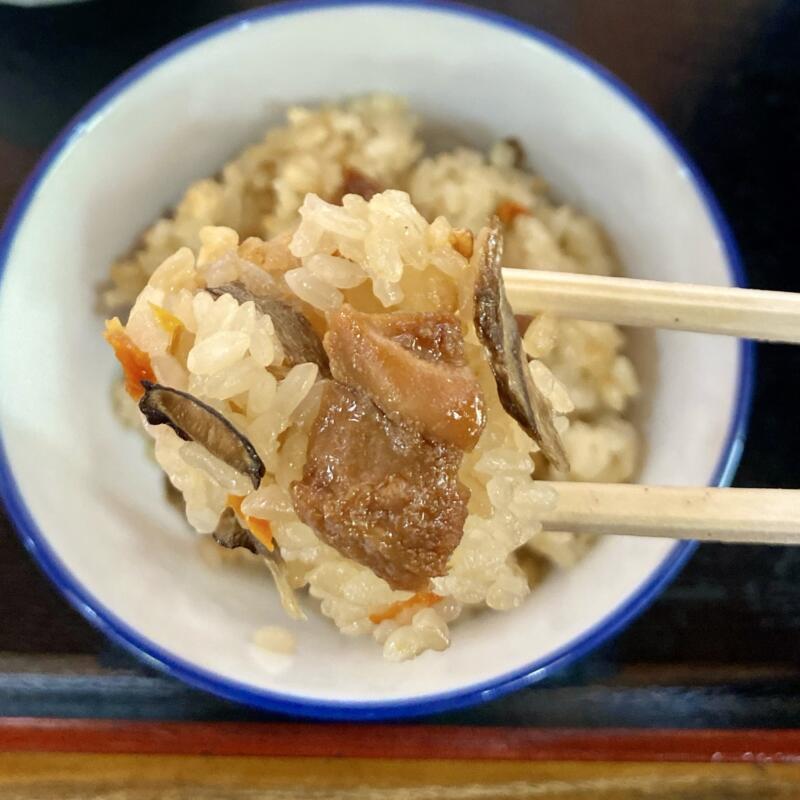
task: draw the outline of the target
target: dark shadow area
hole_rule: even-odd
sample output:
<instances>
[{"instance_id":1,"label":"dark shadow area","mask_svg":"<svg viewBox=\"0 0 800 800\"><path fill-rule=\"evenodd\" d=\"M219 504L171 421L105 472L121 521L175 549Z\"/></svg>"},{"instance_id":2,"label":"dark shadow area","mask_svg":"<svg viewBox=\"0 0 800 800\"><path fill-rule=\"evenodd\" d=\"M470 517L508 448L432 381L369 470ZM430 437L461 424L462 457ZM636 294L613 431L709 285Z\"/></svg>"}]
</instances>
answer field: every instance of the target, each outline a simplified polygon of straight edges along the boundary
<instances>
[{"instance_id":1,"label":"dark shadow area","mask_svg":"<svg viewBox=\"0 0 800 800\"><path fill-rule=\"evenodd\" d=\"M130 2L126 0L90 0L84 3L23 9L0 5L0 137L11 139L21 146L44 147L84 103L118 75L154 50L193 29L240 10L246 5L232 0L193 0L189 2Z\"/></svg>"},{"instance_id":2,"label":"dark shadow area","mask_svg":"<svg viewBox=\"0 0 800 800\"><path fill-rule=\"evenodd\" d=\"M686 129L676 131L717 195L738 242L752 287L800 291L800 269L797 265L797 222L796 184L800 171L798 90L800 85L800 4L788 0L764 20L762 31L729 68L715 75ZM800 548L703 545L673 585L612 647L614 658L627 663L640 661L783 662L800 663ZM742 487L800 488L800 426L796 421L797 394L800 389L800 347L759 345L755 400L749 435L735 483Z\"/></svg>"}]
</instances>

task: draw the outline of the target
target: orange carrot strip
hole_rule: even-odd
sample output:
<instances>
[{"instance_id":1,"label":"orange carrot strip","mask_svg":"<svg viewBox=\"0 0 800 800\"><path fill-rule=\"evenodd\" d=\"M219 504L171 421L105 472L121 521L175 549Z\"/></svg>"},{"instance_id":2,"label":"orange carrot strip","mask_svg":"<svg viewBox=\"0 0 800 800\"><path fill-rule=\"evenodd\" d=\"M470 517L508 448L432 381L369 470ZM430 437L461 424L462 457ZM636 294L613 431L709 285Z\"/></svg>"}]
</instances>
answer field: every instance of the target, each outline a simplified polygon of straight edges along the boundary
<instances>
[{"instance_id":1,"label":"orange carrot strip","mask_svg":"<svg viewBox=\"0 0 800 800\"><path fill-rule=\"evenodd\" d=\"M504 200L499 203L495 212L503 224L507 226L511 224L518 216L523 215L532 216L532 212L527 207L512 200Z\"/></svg>"},{"instance_id":2,"label":"orange carrot strip","mask_svg":"<svg viewBox=\"0 0 800 800\"><path fill-rule=\"evenodd\" d=\"M449 241L452 247L463 256L468 259L472 257L474 244L471 231L464 229L453 229L449 236Z\"/></svg>"},{"instance_id":3,"label":"orange carrot strip","mask_svg":"<svg viewBox=\"0 0 800 800\"><path fill-rule=\"evenodd\" d=\"M248 529L270 552L274 550L274 543L271 525L269 521L251 516L246 517Z\"/></svg>"},{"instance_id":4,"label":"orange carrot strip","mask_svg":"<svg viewBox=\"0 0 800 800\"><path fill-rule=\"evenodd\" d=\"M140 382L144 380L156 383L156 377L152 367L150 356L136 345L126 333L119 319L115 318L106 321L104 337L112 347L117 358L122 366L125 378L125 387L129 395L135 400L139 400L145 392Z\"/></svg>"},{"instance_id":5,"label":"orange carrot strip","mask_svg":"<svg viewBox=\"0 0 800 800\"><path fill-rule=\"evenodd\" d=\"M227 505L233 509L237 516L242 517L241 507L244 497L240 496L232 495L227 495Z\"/></svg>"},{"instance_id":6,"label":"orange carrot strip","mask_svg":"<svg viewBox=\"0 0 800 800\"><path fill-rule=\"evenodd\" d=\"M274 542L272 530L270 522L256 517L243 515L241 510L241 506L244 498L240 496L228 495L227 500L227 505L233 509L238 519L244 523L247 528L255 537L262 544L271 552L274 550Z\"/></svg>"},{"instance_id":7,"label":"orange carrot strip","mask_svg":"<svg viewBox=\"0 0 800 800\"><path fill-rule=\"evenodd\" d=\"M396 602L381 611L369 615L370 621L376 624L386 620L394 618L404 610L416 606L420 606L423 608L429 607L434 605L442 599L442 597L432 592L424 591L415 593L412 597L406 600Z\"/></svg>"}]
</instances>

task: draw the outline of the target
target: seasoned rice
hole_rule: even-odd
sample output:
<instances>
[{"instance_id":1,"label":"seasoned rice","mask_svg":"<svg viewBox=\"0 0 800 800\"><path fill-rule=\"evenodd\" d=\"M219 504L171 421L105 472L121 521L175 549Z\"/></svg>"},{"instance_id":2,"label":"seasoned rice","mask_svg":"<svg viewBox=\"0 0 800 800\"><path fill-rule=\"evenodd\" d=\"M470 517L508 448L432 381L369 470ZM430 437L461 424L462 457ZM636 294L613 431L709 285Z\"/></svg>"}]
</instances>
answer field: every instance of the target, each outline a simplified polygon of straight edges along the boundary
<instances>
[{"instance_id":1,"label":"seasoned rice","mask_svg":"<svg viewBox=\"0 0 800 800\"><path fill-rule=\"evenodd\" d=\"M133 253L114 264L102 299L109 310L131 307L125 333L149 357L158 382L190 393L223 415L252 442L267 471L259 487L198 444L182 440L168 425L143 425L154 441L156 460L185 500L187 521L200 533L213 533L233 494L241 499L240 515L268 522L286 566L289 586L303 588L345 635L372 635L388 660L402 660L449 646L452 624L467 606L503 610L516 608L543 577L542 560L558 569L573 566L590 544L569 532L543 532L538 519L555 501L555 492L532 478L625 482L635 471L639 447L636 432L624 416L639 389L635 371L624 351L624 336L615 326L541 316L529 322L523 339L535 384L550 399L571 465L570 475L554 474L528 436L503 410L489 365L471 319L472 268L461 229L479 230L495 212L505 219L505 263L524 268L607 274L620 271L615 255L598 224L575 209L552 201L544 181L519 165L519 147L509 140L497 143L487 155L465 148L424 158L416 120L400 99L378 94L339 106L291 109L286 122L225 166L219 178L208 178L191 185L171 216L155 221ZM361 312L446 310L460 317L467 361L485 397L488 422L474 450L464 455L458 477L471 493L463 536L443 576L432 579L429 599L394 589L368 568L339 554L296 516L290 486L302 478L310 432L325 386L316 363L289 364L272 319L253 304L224 293L216 297L203 289L239 281L256 292L267 271L302 302L314 327L325 327L325 315L347 303ZM354 169L383 189L368 200L351 193L337 203L346 174ZM141 418L130 398L114 390L124 419ZM258 636L274 649L292 649L275 631ZM204 549L215 548L204 535Z\"/></svg>"}]
</instances>

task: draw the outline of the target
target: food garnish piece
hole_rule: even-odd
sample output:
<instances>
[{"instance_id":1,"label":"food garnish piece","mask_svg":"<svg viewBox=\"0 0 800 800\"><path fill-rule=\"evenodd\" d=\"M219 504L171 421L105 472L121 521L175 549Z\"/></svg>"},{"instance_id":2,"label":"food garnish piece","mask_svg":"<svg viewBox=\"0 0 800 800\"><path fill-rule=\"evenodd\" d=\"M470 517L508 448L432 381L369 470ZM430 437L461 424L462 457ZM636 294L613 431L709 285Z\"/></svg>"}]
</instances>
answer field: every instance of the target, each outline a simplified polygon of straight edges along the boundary
<instances>
[{"instance_id":1,"label":"food garnish piece","mask_svg":"<svg viewBox=\"0 0 800 800\"><path fill-rule=\"evenodd\" d=\"M452 247L459 253L467 259L472 257L474 246L474 238L472 232L468 229L453 229L449 236L449 241Z\"/></svg>"},{"instance_id":2,"label":"food garnish piece","mask_svg":"<svg viewBox=\"0 0 800 800\"><path fill-rule=\"evenodd\" d=\"M287 565L277 549L271 553L258 550L270 572L276 587L283 608L292 619L301 620L306 620L307 618L297 599L296 594L289 581Z\"/></svg>"},{"instance_id":3,"label":"food garnish piece","mask_svg":"<svg viewBox=\"0 0 800 800\"><path fill-rule=\"evenodd\" d=\"M253 535L268 551L272 552L275 548L271 524L268 520L263 520L249 515L246 519L248 528Z\"/></svg>"},{"instance_id":4,"label":"food garnish piece","mask_svg":"<svg viewBox=\"0 0 800 800\"><path fill-rule=\"evenodd\" d=\"M265 471L264 465L250 441L227 419L220 412L188 393L148 381L141 381L144 393L139 402L139 408L151 425L167 424L184 440L197 442L212 454L237 471L250 477L254 488L258 488Z\"/></svg>"},{"instance_id":5,"label":"food garnish piece","mask_svg":"<svg viewBox=\"0 0 800 800\"><path fill-rule=\"evenodd\" d=\"M323 340L334 378L343 383L363 389L380 409L398 423L412 427L426 438L468 451L473 449L485 425L486 415L483 396L477 381L463 360L463 341L457 319L444 313L407 313L379 315L362 314L346 305L329 316L329 329Z\"/></svg>"},{"instance_id":6,"label":"food garnish piece","mask_svg":"<svg viewBox=\"0 0 800 800\"><path fill-rule=\"evenodd\" d=\"M405 600L396 602L381 610L369 615L370 621L377 625L386 620L393 619L406 609L419 608L426 608L434 605L444 598L432 592L426 591L415 593L413 596Z\"/></svg>"},{"instance_id":7,"label":"food garnish piece","mask_svg":"<svg viewBox=\"0 0 800 800\"><path fill-rule=\"evenodd\" d=\"M165 332L172 337L184 326L181 320L169 311L153 302L150 302L149 305L156 321Z\"/></svg>"},{"instance_id":8,"label":"food garnish piece","mask_svg":"<svg viewBox=\"0 0 800 800\"><path fill-rule=\"evenodd\" d=\"M238 520L236 511L230 506L224 510L213 536L218 545L231 549L242 547L262 557L272 576L283 608L292 619L303 620L307 618L298 601L294 590L289 583L287 566L278 548L267 549L261 541L250 531L241 526Z\"/></svg>"},{"instance_id":9,"label":"food garnish piece","mask_svg":"<svg viewBox=\"0 0 800 800\"><path fill-rule=\"evenodd\" d=\"M330 377L330 371L328 359L320 338L305 315L291 304L277 295L254 294L240 282L232 282L205 290L216 297L229 293L240 304L252 301L261 313L269 315L274 325L275 333L282 345L287 362L291 366L309 362L318 364L321 377Z\"/></svg>"},{"instance_id":10,"label":"food garnish piece","mask_svg":"<svg viewBox=\"0 0 800 800\"><path fill-rule=\"evenodd\" d=\"M309 436L308 453L302 480L292 484L291 493L296 514L338 552L368 567L394 589L426 591L430 578L445 574L449 557L462 538L469 490L459 482L457 473L464 452L455 447L429 441L408 426L397 424L382 412L363 391L331 380L323 390L320 409Z\"/></svg>"},{"instance_id":11,"label":"food garnish piece","mask_svg":"<svg viewBox=\"0 0 800 800\"><path fill-rule=\"evenodd\" d=\"M480 233L476 251L477 271L474 295L474 321L478 336L486 350L495 379L501 403L506 411L540 447L544 455L557 470L565 472L569 471L569 463L562 443L554 425L552 407L533 382L523 348L518 326L505 292L501 264L503 244L499 220L495 219Z\"/></svg>"},{"instance_id":12,"label":"food garnish piece","mask_svg":"<svg viewBox=\"0 0 800 800\"><path fill-rule=\"evenodd\" d=\"M118 317L107 320L105 326L104 337L113 349L116 357L122 366L124 374L126 391L135 400L139 400L144 392L142 381L156 382L156 378L149 354L139 348L127 334Z\"/></svg>"},{"instance_id":13,"label":"food garnish piece","mask_svg":"<svg viewBox=\"0 0 800 800\"><path fill-rule=\"evenodd\" d=\"M169 335L170 339L168 351L171 355L175 355L176 350L180 343L181 336L186 334L187 332L181 320L176 316L162 307L150 301L149 306L158 325Z\"/></svg>"},{"instance_id":14,"label":"food garnish piece","mask_svg":"<svg viewBox=\"0 0 800 800\"><path fill-rule=\"evenodd\" d=\"M229 508L233 510L238 520L243 521L245 526L250 532L268 551L272 552L275 547L271 525L269 521L252 516L244 515L241 508L243 497L234 495L229 495L227 499Z\"/></svg>"},{"instance_id":15,"label":"food garnish piece","mask_svg":"<svg viewBox=\"0 0 800 800\"><path fill-rule=\"evenodd\" d=\"M503 224L507 226L511 224L518 216L533 216L529 208L521 204L511 200L503 200L497 206L495 213Z\"/></svg>"}]
</instances>

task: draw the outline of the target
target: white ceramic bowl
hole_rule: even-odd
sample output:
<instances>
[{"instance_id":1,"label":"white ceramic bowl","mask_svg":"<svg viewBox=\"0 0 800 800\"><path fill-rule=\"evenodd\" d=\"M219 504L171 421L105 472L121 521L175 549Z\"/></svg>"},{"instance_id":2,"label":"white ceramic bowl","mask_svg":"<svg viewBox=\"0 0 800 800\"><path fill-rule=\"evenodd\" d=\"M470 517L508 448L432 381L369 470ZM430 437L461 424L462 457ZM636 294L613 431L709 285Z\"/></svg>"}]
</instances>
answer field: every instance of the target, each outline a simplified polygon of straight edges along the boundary
<instances>
[{"instance_id":1,"label":"white ceramic bowl","mask_svg":"<svg viewBox=\"0 0 800 800\"><path fill-rule=\"evenodd\" d=\"M108 388L116 368L92 304L94 288L113 259L196 178L214 173L224 160L278 120L287 105L386 89L406 96L433 127L446 126L480 146L501 135L515 134L560 195L597 216L607 227L631 276L724 284L742 280L732 240L704 183L660 124L611 76L562 44L506 19L456 7L425 4L306 3L267 8L214 24L161 50L123 76L88 106L51 148L17 200L0 241L0 426L4 453L0 481L8 508L29 549L74 605L96 625L152 663L200 687L255 706L321 717L360 718L402 716L452 708L487 699L538 679L587 652L624 626L645 607L685 561L692 545L645 539L605 537L574 570L552 575L516 612L486 612L455 626L451 649L402 664L385 663L374 641L344 637L315 612L305 625L284 621L266 574L210 569L199 556L195 543L162 498L161 476L136 434L123 431L112 415ZM635 340L635 351L649 391L640 416L647 445L641 480L666 484L724 483L729 479L740 452L749 397L751 352L730 339L666 333ZM247 643L254 629L272 621L295 629L297 656L270 658Z\"/></svg>"}]
</instances>

